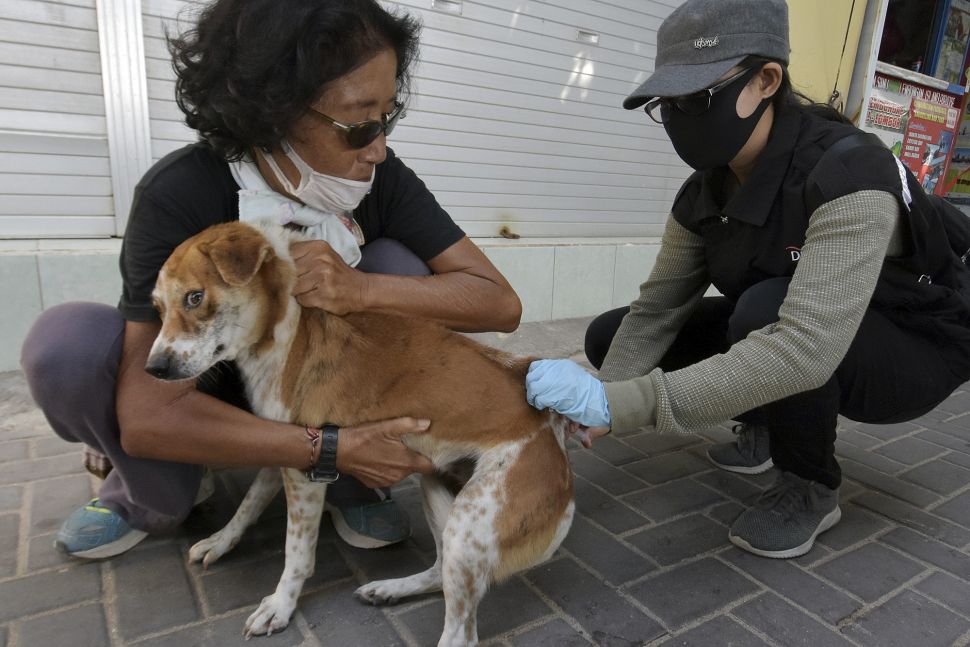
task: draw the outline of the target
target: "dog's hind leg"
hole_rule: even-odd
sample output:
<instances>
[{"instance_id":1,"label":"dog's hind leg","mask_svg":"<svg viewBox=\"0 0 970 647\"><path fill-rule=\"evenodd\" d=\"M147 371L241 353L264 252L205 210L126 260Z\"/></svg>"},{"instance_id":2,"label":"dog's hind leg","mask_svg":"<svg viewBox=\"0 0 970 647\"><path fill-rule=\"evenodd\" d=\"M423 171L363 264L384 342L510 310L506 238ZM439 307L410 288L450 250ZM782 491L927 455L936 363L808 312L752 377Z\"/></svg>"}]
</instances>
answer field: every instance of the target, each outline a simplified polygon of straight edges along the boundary
<instances>
[{"instance_id":1,"label":"dog's hind leg","mask_svg":"<svg viewBox=\"0 0 970 647\"><path fill-rule=\"evenodd\" d=\"M424 513L434 537L436 552L436 560L433 566L426 571L404 578L374 581L358 588L354 594L360 600L374 605L385 604L392 604L404 597L441 590L442 532L454 501L454 496L437 476L430 475L421 477Z\"/></svg>"},{"instance_id":2,"label":"dog's hind leg","mask_svg":"<svg viewBox=\"0 0 970 647\"><path fill-rule=\"evenodd\" d=\"M264 598L257 609L246 621L244 632L247 638L255 635L270 634L286 627L294 610L305 580L314 573L316 547L326 491L326 484L310 482L301 471L287 468L282 471L287 500L288 520L285 547L285 561L283 573L274 593Z\"/></svg>"},{"instance_id":3,"label":"dog's hind leg","mask_svg":"<svg viewBox=\"0 0 970 647\"><path fill-rule=\"evenodd\" d=\"M189 562L203 561L203 567L207 567L229 551L238 543L246 528L258 518L282 486L282 477L279 468L265 468L260 470L236 512L227 525L209 537L194 544L189 551Z\"/></svg>"},{"instance_id":4,"label":"dog's hind leg","mask_svg":"<svg viewBox=\"0 0 970 647\"><path fill-rule=\"evenodd\" d=\"M478 644L477 625L477 607L492 581L499 561L499 549L495 525L504 496L499 485L503 479L498 473L484 474L479 472L457 496L442 536L441 558L442 568L442 587L445 599L445 623L438 647L470 647Z\"/></svg>"}]
</instances>

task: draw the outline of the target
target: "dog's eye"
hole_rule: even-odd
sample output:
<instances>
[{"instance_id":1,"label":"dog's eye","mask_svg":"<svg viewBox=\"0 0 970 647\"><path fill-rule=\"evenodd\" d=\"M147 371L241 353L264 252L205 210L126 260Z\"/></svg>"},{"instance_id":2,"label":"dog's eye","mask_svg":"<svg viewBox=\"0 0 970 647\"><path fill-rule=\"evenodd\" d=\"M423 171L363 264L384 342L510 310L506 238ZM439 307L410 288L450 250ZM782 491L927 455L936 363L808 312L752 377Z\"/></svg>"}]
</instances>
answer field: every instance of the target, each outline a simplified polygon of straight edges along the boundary
<instances>
[{"instance_id":1,"label":"dog's eye","mask_svg":"<svg viewBox=\"0 0 970 647\"><path fill-rule=\"evenodd\" d=\"M186 293L184 297L184 304L187 309L197 308L202 302L204 298L204 290L194 290Z\"/></svg>"}]
</instances>

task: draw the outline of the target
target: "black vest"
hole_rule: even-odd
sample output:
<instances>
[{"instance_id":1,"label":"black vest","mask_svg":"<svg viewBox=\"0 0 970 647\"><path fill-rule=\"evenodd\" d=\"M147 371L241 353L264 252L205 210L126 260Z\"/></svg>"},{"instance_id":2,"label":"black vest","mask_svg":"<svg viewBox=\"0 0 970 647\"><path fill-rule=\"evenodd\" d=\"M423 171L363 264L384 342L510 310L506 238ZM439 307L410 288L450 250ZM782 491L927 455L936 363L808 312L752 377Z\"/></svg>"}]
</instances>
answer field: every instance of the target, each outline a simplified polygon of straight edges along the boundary
<instances>
[{"instance_id":1,"label":"black vest","mask_svg":"<svg viewBox=\"0 0 970 647\"><path fill-rule=\"evenodd\" d=\"M788 109L777 116L766 146L746 183L725 203L722 196L727 167L692 174L675 199L672 215L682 226L704 238L706 261L713 286L734 302L752 285L770 278L793 276L811 216L809 204L821 204L861 190L882 190L898 197L902 208L903 225L908 228L910 245L904 256L886 258L870 305L901 326L952 350L959 356L960 372L970 377L970 271L951 250L944 230L925 193L908 173L913 202L908 206L903 199L900 174L891 150L877 146L855 146L823 159L824 153L838 141L861 131L849 125L833 122L798 109Z\"/></svg>"}]
</instances>

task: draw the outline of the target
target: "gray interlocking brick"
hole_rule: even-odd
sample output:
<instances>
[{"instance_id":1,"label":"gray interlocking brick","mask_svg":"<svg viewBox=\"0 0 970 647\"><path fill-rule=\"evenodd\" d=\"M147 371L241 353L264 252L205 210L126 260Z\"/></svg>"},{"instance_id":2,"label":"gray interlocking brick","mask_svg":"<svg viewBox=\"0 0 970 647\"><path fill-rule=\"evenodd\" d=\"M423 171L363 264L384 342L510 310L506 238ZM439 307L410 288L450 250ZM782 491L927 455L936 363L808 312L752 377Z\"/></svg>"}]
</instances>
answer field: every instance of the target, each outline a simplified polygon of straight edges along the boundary
<instances>
[{"instance_id":1,"label":"gray interlocking brick","mask_svg":"<svg viewBox=\"0 0 970 647\"><path fill-rule=\"evenodd\" d=\"M936 424L932 427L937 431L964 440L970 440L970 416L963 416L963 417L947 420Z\"/></svg>"},{"instance_id":2,"label":"gray interlocking brick","mask_svg":"<svg viewBox=\"0 0 970 647\"><path fill-rule=\"evenodd\" d=\"M835 550L841 550L866 539L887 528L888 524L880 518L867 512L853 503L841 503L842 516L840 521L836 526L822 534L818 538L818 542Z\"/></svg>"},{"instance_id":3,"label":"gray interlocking brick","mask_svg":"<svg viewBox=\"0 0 970 647\"><path fill-rule=\"evenodd\" d=\"M70 454L66 455L17 461L4 466L4 470L0 470L0 485L34 481L68 474L79 473L84 470L76 455Z\"/></svg>"},{"instance_id":4,"label":"gray interlocking brick","mask_svg":"<svg viewBox=\"0 0 970 647\"><path fill-rule=\"evenodd\" d=\"M767 559L737 549L722 553L720 557L730 562L767 587L810 612L833 624L845 618L861 606L842 592L811 574L804 571L788 561Z\"/></svg>"},{"instance_id":5,"label":"gray interlocking brick","mask_svg":"<svg viewBox=\"0 0 970 647\"><path fill-rule=\"evenodd\" d=\"M948 495L970 483L970 470L962 468L941 460L934 460L899 474L899 478L916 484L943 495Z\"/></svg>"},{"instance_id":6,"label":"gray interlocking brick","mask_svg":"<svg viewBox=\"0 0 970 647\"><path fill-rule=\"evenodd\" d=\"M732 501L714 507L707 511L707 515L716 521L729 528L737 518L747 507Z\"/></svg>"},{"instance_id":7,"label":"gray interlocking brick","mask_svg":"<svg viewBox=\"0 0 970 647\"><path fill-rule=\"evenodd\" d=\"M19 641L22 646L56 646L69 645L73 647L103 647L109 643L104 613L100 604L92 604L42 616L22 623L19 632Z\"/></svg>"},{"instance_id":8,"label":"gray interlocking brick","mask_svg":"<svg viewBox=\"0 0 970 647\"><path fill-rule=\"evenodd\" d=\"M921 595L909 590L905 591L858 618L844 629L844 633L862 644L877 647L919 647L949 646L968 629L966 621L944 608Z\"/></svg>"},{"instance_id":9,"label":"gray interlocking brick","mask_svg":"<svg viewBox=\"0 0 970 647\"><path fill-rule=\"evenodd\" d=\"M7 642L7 628L4 626L0 626L0 647L6 647L8 643Z\"/></svg>"},{"instance_id":10,"label":"gray interlocking brick","mask_svg":"<svg viewBox=\"0 0 970 647\"><path fill-rule=\"evenodd\" d=\"M313 633L323 645L333 645L361 647L402 647L406 644L386 618L381 608L362 603L352 596L357 584L353 582L348 582L311 593L301 599L299 611L304 617Z\"/></svg>"},{"instance_id":11,"label":"gray interlocking brick","mask_svg":"<svg viewBox=\"0 0 970 647\"><path fill-rule=\"evenodd\" d=\"M970 411L970 392L966 391L961 391L951 395L938 406L937 409L955 415L961 415Z\"/></svg>"},{"instance_id":12,"label":"gray interlocking brick","mask_svg":"<svg viewBox=\"0 0 970 647\"><path fill-rule=\"evenodd\" d=\"M713 558L705 558L698 561L671 569L630 587L628 592L673 629L685 625L693 619L710 614L758 590L757 585Z\"/></svg>"},{"instance_id":13,"label":"gray interlocking brick","mask_svg":"<svg viewBox=\"0 0 970 647\"><path fill-rule=\"evenodd\" d=\"M941 457L941 459L952 464L958 465L965 468L970 469L970 454L954 451L950 451Z\"/></svg>"},{"instance_id":14,"label":"gray interlocking brick","mask_svg":"<svg viewBox=\"0 0 970 647\"><path fill-rule=\"evenodd\" d=\"M757 499L763 490L749 481L734 474L720 469L716 469L709 472L695 475L693 478L720 493L749 505Z\"/></svg>"},{"instance_id":15,"label":"gray interlocking brick","mask_svg":"<svg viewBox=\"0 0 970 647\"><path fill-rule=\"evenodd\" d=\"M640 451L625 443L625 439L622 441L611 434L597 439L592 448L595 453L602 458L615 466L620 466L644 458L644 454Z\"/></svg>"},{"instance_id":16,"label":"gray interlocking brick","mask_svg":"<svg viewBox=\"0 0 970 647\"><path fill-rule=\"evenodd\" d=\"M687 434L659 434L653 431L648 431L624 438L624 442L647 456L662 454L698 443L700 439L696 436Z\"/></svg>"},{"instance_id":17,"label":"gray interlocking brick","mask_svg":"<svg viewBox=\"0 0 970 647\"><path fill-rule=\"evenodd\" d=\"M581 517L576 517L562 547L570 551L575 557L597 572L609 583L620 584L636 579L655 569L655 565L623 544L608 533L596 527Z\"/></svg>"},{"instance_id":18,"label":"gray interlocking brick","mask_svg":"<svg viewBox=\"0 0 970 647\"><path fill-rule=\"evenodd\" d=\"M68 442L52 433L51 435L33 439L31 455L36 458L66 454L76 454L81 461L81 444Z\"/></svg>"},{"instance_id":19,"label":"gray interlocking brick","mask_svg":"<svg viewBox=\"0 0 970 647\"><path fill-rule=\"evenodd\" d=\"M610 496L586 480L578 477L574 480L576 507L577 512L591 519L613 533L621 533L641 526L649 522L644 517L619 500Z\"/></svg>"},{"instance_id":20,"label":"gray interlocking brick","mask_svg":"<svg viewBox=\"0 0 970 647\"><path fill-rule=\"evenodd\" d=\"M723 526L699 514L696 514L670 522L661 524L627 537L627 541L663 565L670 565L717 548L724 548L727 544L727 532Z\"/></svg>"},{"instance_id":21,"label":"gray interlocking brick","mask_svg":"<svg viewBox=\"0 0 970 647\"><path fill-rule=\"evenodd\" d=\"M872 451L904 464L910 465L919 463L942 454L945 450L936 445L915 437L907 437L896 440Z\"/></svg>"},{"instance_id":22,"label":"gray interlocking brick","mask_svg":"<svg viewBox=\"0 0 970 647\"><path fill-rule=\"evenodd\" d=\"M17 551L19 543L19 534L20 516L15 513L6 514L0 515L0 578L10 577L16 573L17 563Z\"/></svg>"},{"instance_id":23,"label":"gray interlocking brick","mask_svg":"<svg viewBox=\"0 0 970 647\"><path fill-rule=\"evenodd\" d=\"M696 434L715 444L730 442L736 442L737 438L732 432L732 429L736 423L718 425L697 431Z\"/></svg>"},{"instance_id":24,"label":"gray interlocking brick","mask_svg":"<svg viewBox=\"0 0 970 647\"><path fill-rule=\"evenodd\" d=\"M777 642L788 647L832 647L847 646L851 644L832 627L824 625L772 593L767 593L734 609L732 614L762 633L770 636Z\"/></svg>"},{"instance_id":25,"label":"gray interlocking brick","mask_svg":"<svg viewBox=\"0 0 970 647\"><path fill-rule=\"evenodd\" d=\"M844 475L861 482L875 489L892 495L897 498L917 506L924 507L939 501L939 495L914 484L903 481L898 478L854 461L843 458L840 462Z\"/></svg>"},{"instance_id":26,"label":"gray interlocking brick","mask_svg":"<svg viewBox=\"0 0 970 647\"><path fill-rule=\"evenodd\" d=\"M0 442L0 463L26 459L29 455L29 442L26 440L12 440L10 441Z\"/></svg>"},{"instance_id":27,"label":"gray interlocking brick","mask_svg":"<svg viewBox=\"0 0 970 647\"><path fill-rule=\"evenodd\" d=\"M955 497L943 504L937 507L933 510L934 514L942 516L966 527L970 527L970 490Z\"/></svg>"},{"instance_id":28,"label":"gray interlocking brick","mask_svg":"<svg viewBox=\"0 0 970 647\"><path fill-rule=\"evenodd\" d=\"M519 578L513 578L503 583L495 586L485 595L478 609L478 628L479 638L483 640L512 631L519 627L551 615L553 610ZM433 603L424 605L410 611L401 612L398 617L404 623L420 645L436 645L444 626L445 604L440 594Z\"/></svg>"},{"instance_id":29,"label":"gray interlocking brick","mask_svg":"<svg viewBox=\"0 0 970 647\"><path fill-rule=\"evenodd\" d=\"M30 536L57 531L66 517L77 508L87 503L91 497L90 479L86 472L37 482L33 486L33 492L30 522Z\"/></svg>"},{"instance_id":30,"label":"gray interlocking brick","mask_svg":"<svg viewBox=\"0 0 970 647\"><path fill-rule=\"evenodd\" d=\"M860 432L880 439L885 441L897 439L906 435L920 428L922 426L915 421L913 422L905 422L894 424L885 425L861 423L856 426L856 430Z\"/></svg>"},{"instance_id":31,"label":"gray interlocking brick","mask_svg":"<svg viewBox=\"0 0 970 647\"><path fill-rule=\"evenodd\" d=\"M834 559L816 568L815 572L834 582L844 589L869 602L873 601L885 595L924 571L923 566L879 544L867 544Z\"/></svg>"},{"instance_id":32,"label":"gray interlocking brick","mask_svg":"<svg viewBox=\"0 0 970 647\"><path fill-rule=\"evenodd\" d=\"M839 440L836 440L835 447L837 456L843 459L850 459L880 472L888 474L896 474L907 466L906 465L885 456L880 455Z\"/></svg>"},{"instance_id":33,"label":"gray interlocking brick","mask_svg":"<svg viewBox=\"0 0 970 647\"><path fill-rule=\"evenodd\" d=\"M514 637L510 642L515 647L585 647L593 644L584 637L575 629L563 620L557 618L552 621Z\"/></svg>"},{"instance_id":34,"label":"gray interlocking brick","mask_svg":"<svg viewBox=\"0 0 970 647\"><path fill-rule=\"evenodd\" d=\"M921 560L934 565L965 580L970 581L970 556L958 550L906 528L897 528L881 536L879 540L897 548Z\"/></svg>"},{"instance_id":35,"label":"gray interlocking brick","mask_svg":"<svg viewBox=\"0 0 970 647\"><path fill-rule=\"evenodd\" d=\"M902 524L953 546L962 547L970 542L970 531L955 525L939 517L927 513L922 510L893 498L877 493L870 492L859 496L854 499L855 503L873 511L888 517Z\"/></svg>"},{"instance_id":36,"label":"gray interlocking brick","mask_svg":"<svg viewBox=\"0 0 970 647\"><path fill-rule=\"evenodd\" d=\"M354 548L347 545L338 544L338 548L348 564L362 571L366 580L388 579L409 576L425 570L433 564L433 556L426 557L419 554L409 542L403 542L398 544L382 548L378 550L369 550Z\"/></svg>"},{"instance_id":37,"label":"gray interlocking brick","mask_svg":"<svg viewBox=\"0 0 970 647\"><path fill-rule=\"evenodd\" d=\"M28 546L28 552L27 571L35 571L54 566L63 566L73 563L73 558L65 555L55 549L54 544L56 537L56 532L43 535L38 535L29 539Z\"/></svg>"},{"instance_id":38,"label":"gray interlocking brick","mask_svg":"<svg viewBox=\"0 0 970 647\"><path fill-rule=\"evenodd\" d=\"M666 632L662 626L570 559L559 559L537 567L527 573L527 578L547 596L573 618L600 644L642 644L661 636Z\"/></svg>"},{"instance_id":39,"label":"gray interlocking brick","mask_svg":"<svg viewBox=\"0 0 970 647\"><path fill-rule=\"evenodd\" d=\"M644 488L647 484L631 476L621 469L613 466L589 451L581 450L570 453L570 460L573 468L576 473L599 486L613 495L620 495Z\"/></svg>"},{"instance_id":40,"label":"gray interlocking brick","mask_svg":"<svg viewBox=\"0 0 970 647\"><path fill-rule=\"evenodd\" d=\"M260 636L247 643L243 638L243 628L251 610L246 610L236 614L203 623L196 624L136 643L138 647L227 647L239 645L258 645L258 647L292 647L305 644L303 635L292 619L287 629L269 636ZM323 640L322 645L330 644Z\"/></svg>"},{"instance_id":41,"label":"gray interlocking brick","mask_svg":"<svg viewBox=\"0 0 970 647\"><path fill-rule=\"evenodd\" d=\"M916 434L916 437L940 446L964 453L970 454L970 441L956 438L955 437L932 430L926 430Z\"/></svg>"},{"instance_id":42,"label":"gray interlocking brick","mask_svg":"<svg viewBox=\"0 0 970 647\"><path fill-rule=\"evenodd\" d=\"M686 451L682 451L674 453L661 455L627 464L624 469L635 476L651 484L660 484L711 469L711 464Z\"/></svg>"},{"instance_id":43,"label":"gray interlocking brick","mask_svg":"<svg viewBox=\"0 0 970 647\"><path fill-rule=\"evenodd\" d=\"M649 518L659 522L683 514L696 511L711 505L725 501L723 497L716 492L690 479L686 479L653 487L648 490L624 497L627 503L640 510Z\"/></svg>"},{"instance_id":44,"label":"gray interlocking brick","mask_svg":"<svg viewBox=\"0 0 970 647\"><path fill-rule=\"evenodd\" d=\"M261 559L202 575L201 581L211 611L217 615L237 608L255 606L266 596L274 591L283 571L284 563L283 555ZM314 575L305 582L304 588L308 590L327 582L349 577L351 573L331 543L318 544ZM198 569L202 567L192 566Z\"/></svg>"},{"instance_id":45,"label":"gray interlocking brick","mask_svg":"<svg viewBox=\"0 0 970 647\"><path fill-rule=\"evenodd\" d=\"M966 616L970 616L970 584L945 573L936 573L916 584L913 588L936 601L957 611Z\"/></svg>"},{"instance_id":46,"label":"gray interlocking brick","mask_svg":"<svg viewBox=\"0 0 970 647\"><path fill-rule=\"evenodd\" d=\"M78 566L60 571L50 572L13 579L0 583L0 598L3 602L0 606L0 625L10 620L98 598L101 592L101 579L98 564L83 564Z\"/></svg>"},{"instance_id":47,"label":"gray interlocking brick","mask_svg":"<svg viewBox=\"0 0 970 647\"><path fill-rule=\"evenodd\" d=\"M664 643L664 644L688 647L722 647L726 645L741 645L748 647L769 646L763 640L729 617L720 616L682 633Z\"/></svg>"},{"instance_id":48,"label":"gray interlocking brick","mask_svg":"<svg viewBox=\"0 0 970 647\"><path fill-rule=\"evenodd\" d=\"M19 509L22 499L23 487L19 485L0 486L0 511L12 510Z\"/></svg>"},{"instance_id":49,"label":"gray interlocking brick","mask_svg":"<svg viewBox=\"0 0 970 647\"><path fill-rule=\"evenodd\" d=\"M867 450L884 442L884 440L862 433L855 429L849 428L847 429L839 429L837 437L839 442L837 449L843 442L862 449Z\"/></svg>"},{"instance_id":50,"label":"gray interlocking brick","mask_svg":"<svg viewBox=\"0 0 970 647\"><path fill-rule=\"evenodd\" d=\"M127 639L159 631L196 620L199 616L194 593L188 581L183 557L175 544L166 543L138 551L131 551L114 558L107 563L114 573L119 619L119 628L123 637Z\"/></svg>"}]
</instances>

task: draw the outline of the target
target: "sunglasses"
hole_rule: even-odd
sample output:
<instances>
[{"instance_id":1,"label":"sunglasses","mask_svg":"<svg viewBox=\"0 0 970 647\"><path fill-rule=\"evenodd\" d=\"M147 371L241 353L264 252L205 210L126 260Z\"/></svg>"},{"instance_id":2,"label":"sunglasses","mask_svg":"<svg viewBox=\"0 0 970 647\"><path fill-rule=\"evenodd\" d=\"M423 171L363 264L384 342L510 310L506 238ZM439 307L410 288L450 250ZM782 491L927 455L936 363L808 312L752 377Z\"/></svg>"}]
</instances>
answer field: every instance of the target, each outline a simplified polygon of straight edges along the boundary
<instances>
[{"instance_id":1,"label":"sunglasses","mask_svg":"<svg viewBox=\"0 0 970 647\"><path fill-rule=\"evenodd\" d=\"M730 85L748 73L751 69L747 68L710 87L691 94L675 97L665 97L653 99L644 106L644 110L652 120L659 124L666 123L669 119L673 107L687 115L696 116L702 114L709 109L712 96Z\"/></svg>"},{"instance_id":2,"label":"sunglasses","mask_svg":"<svg viewBox=\"0 0 970 647\"><path fill-rule=\"evenodd\" d=\"M311 111L331 124L336 128L344 132L346 141L351 148L358 149L368 146L382 134L389 136L399 120L405 116L403 103L395 101L394 110L381 115L380 121L371 120L348 124L341 123L310 106Z\"/></svg>"}]
</instances>

